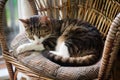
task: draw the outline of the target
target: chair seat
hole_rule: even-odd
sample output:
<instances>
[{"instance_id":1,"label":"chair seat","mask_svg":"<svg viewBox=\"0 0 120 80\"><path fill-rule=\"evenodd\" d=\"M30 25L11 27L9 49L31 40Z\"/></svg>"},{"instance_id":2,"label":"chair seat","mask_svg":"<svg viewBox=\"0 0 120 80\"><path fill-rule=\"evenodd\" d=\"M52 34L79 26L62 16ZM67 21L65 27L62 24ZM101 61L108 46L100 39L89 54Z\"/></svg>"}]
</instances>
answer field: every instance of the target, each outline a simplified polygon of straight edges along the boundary
<instances>
[{"instance_id":1,"label":"chair seat","mask_svg":"<svg viewBox=\"0 0 120 80\"><path fill-rule=\"evenodd\" d=\"M54 78L58 80L58 79L61 80L92 80L96 78L97 78L98 74L98 73L100 66L101 61L99 61L99 62L95 64L90 66L74 67L67 67L59 65L58 64L51 61L43 56L41 52L32 51L28 51L20 54L21 55L17 55L16 52L15 53L17 47L22 44L27 43L29 42L27 38L25 33L21 33L17 35L13 40L11 44L11 46L13 50L13 56L19 60L17 61L19 61L26 66L38 73L49 77L52 78Z\"/></svg>"}]
</instances>

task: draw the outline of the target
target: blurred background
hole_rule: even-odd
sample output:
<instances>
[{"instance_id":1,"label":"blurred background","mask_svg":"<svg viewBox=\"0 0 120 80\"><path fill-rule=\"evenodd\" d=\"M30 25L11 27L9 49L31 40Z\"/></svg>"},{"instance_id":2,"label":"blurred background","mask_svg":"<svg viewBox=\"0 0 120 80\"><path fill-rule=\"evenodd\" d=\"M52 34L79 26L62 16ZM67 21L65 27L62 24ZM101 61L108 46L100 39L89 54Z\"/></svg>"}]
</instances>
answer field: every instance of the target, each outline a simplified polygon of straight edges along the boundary
<instances>
[{"instance_id":1,"label":"blurred background","mask_svg":"<svg viewBox=\"0 0 120 80\"><path fill-rule=\"evenodd\" d=\"M17 1L19 0L8 0L7 5L6 3L6 8L5 8L3 16L4 16L4 19L2 20L5 20L3 24L4 25L4 29L7 37L7 40L9 48L10 48L10 43L11 41L16 35L17 34L19 33L18 20L18 4L17 6L18 2ZM0 57L2 55L1 48L0 46Z\"/></svg>"}]
</instances>

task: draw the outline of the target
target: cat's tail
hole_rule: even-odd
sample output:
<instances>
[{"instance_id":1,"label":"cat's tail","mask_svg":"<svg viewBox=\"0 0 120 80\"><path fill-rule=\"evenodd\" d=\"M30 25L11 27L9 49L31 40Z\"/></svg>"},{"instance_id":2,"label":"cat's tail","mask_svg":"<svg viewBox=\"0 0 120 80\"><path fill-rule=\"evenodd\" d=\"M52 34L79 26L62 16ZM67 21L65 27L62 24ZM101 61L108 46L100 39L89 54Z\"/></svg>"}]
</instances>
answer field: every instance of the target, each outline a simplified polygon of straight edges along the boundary
<instances>
[{"instance_id":1,"label":"cat's tail","mask_svg":"<svg viewBox=\"0 0 120 80\"><path fill-rule=\"evenodd\" d=\"M43 52L43 56L56 63L62 66L87 66L92 65L98 62L100 59L101 58L99 54L99 57L93 53L93 54L86 55L81 57L74 57L64 58L60 56L50 53L48 51L44 51L46 52Z\"/></svg>"}]
</instances>

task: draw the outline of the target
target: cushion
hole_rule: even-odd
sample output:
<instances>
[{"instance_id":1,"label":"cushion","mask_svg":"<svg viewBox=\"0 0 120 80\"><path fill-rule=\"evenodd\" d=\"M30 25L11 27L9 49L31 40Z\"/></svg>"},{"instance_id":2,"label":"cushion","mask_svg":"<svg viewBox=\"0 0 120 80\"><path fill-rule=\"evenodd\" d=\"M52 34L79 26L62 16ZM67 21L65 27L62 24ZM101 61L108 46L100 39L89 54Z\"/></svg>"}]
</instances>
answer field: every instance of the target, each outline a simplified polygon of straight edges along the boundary
<instances>
[{"instance_id":1,"label":"cushion","mask_svg":"<svg viewBox=\"0 0 120 80\"><path fill-rule=\"evenodd\" d=\"M16 48L20 45L24 44L25 43L29 43L29 42L26 36L25 32L23 33L21 33L16 36L13 40L11 44L11 46L13 50L13 56L19 60L22 64L28 67L36 72L41 74L42 75L58 80L92 80L96 78L97 78L99 69L100 67L101 60L95 64L93 65L87 66L83 66L73 67L69 66L65 67L67 66L62 66L58 64L53 62L46 58L42 55L42 52L33 51L29 51L22 53L19 55L16 54Z\"/></svg>"}]
</instances>

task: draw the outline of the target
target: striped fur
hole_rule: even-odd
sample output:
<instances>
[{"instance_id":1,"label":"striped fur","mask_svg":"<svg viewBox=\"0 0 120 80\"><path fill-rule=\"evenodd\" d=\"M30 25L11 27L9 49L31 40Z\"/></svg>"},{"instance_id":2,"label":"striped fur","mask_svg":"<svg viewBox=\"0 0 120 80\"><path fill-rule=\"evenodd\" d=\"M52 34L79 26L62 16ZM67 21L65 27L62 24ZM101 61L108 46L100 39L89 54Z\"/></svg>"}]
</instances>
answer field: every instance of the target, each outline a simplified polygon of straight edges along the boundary
<instances>
[{"instance_id":1,"label":"striped fur","mask_svg":"<svg viewBox=\"0 0 120 80\"><path fill-rule=\"evenodd\" d=\"M56 44L58 45L60 44L64 41L66 46L68 47L69 55L70 53L70 58L72 58L72 60L66 60L65 58L65 61L61 59L63 58L58 57L57 59L56 55L51 56L51 54L49 54L43 55L46 57L58 63L62 64L63 61L64 65L66 61L66 63L70 63L75 62L75 63L83 66L86 65L90 65L96 63L101 58L103 47L103 42L100 34L98 30L94 27L90 25L90 24L77 19L68 19L60 20L50 19L45 16L43 17L41 17L37 15L38 16L33 16L29 18L31 19L25 19L27 20L19 19L23 22L26 29L27 34L29 39L33 39L34 41L33 35L37 35L38 37L39 38L44 37L48 35L50 36L41 43L44 45L45 49L50 50L55 50ZM74 65L73 63L72 65ZM76 59L73 59L74 58Z\"/></svg>"}]
</instances>

